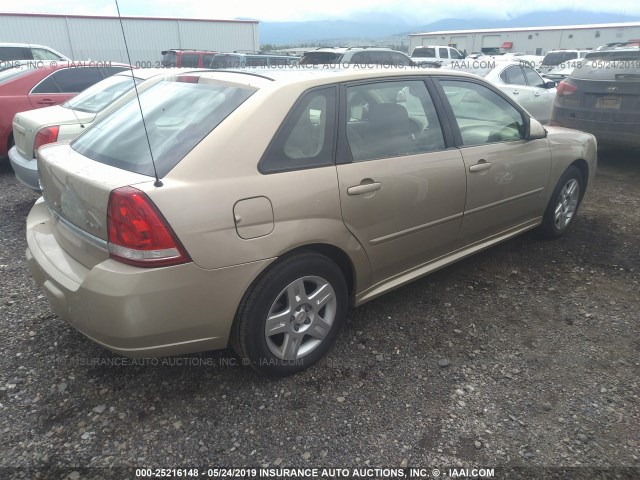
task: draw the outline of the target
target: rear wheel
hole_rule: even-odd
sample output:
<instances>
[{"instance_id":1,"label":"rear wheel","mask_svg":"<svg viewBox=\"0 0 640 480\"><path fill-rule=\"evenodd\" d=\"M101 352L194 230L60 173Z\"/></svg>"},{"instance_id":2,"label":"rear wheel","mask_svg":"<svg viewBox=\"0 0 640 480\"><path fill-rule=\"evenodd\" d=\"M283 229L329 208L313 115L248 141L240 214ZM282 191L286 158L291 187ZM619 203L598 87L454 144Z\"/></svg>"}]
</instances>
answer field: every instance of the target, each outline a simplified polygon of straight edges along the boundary
<instances>
[{"instance_id":1,"label":"rear wheel","mask_svg":"<svg viewBox=\"0 0 640 480\"><path fill-rule=\"evenodd\" d=\"M540 233L546 238L552 239L560 237L569 227L573 222L582 198L584 185L582 174L578 168L574 166L570 166L563 174L555 188L543 217L542 223L540 227Z\"/></svg>"},{"instance_id":2,"label":"rear wheel","mask_svg":"<svg viewBox=\"0 0 640 480\"><path fill-rule=\"evenodd\" d=\"M232 331L231 343L238 354L255 369L264 374L272 376L284 376L299 372L311 366L325 354L334 341L341 324L346 316L348 296L346 281L339 267L326 257L312 252L289 257L275 265L254 283L245 295L240 305Z\"/></svg>"}]
</instances>

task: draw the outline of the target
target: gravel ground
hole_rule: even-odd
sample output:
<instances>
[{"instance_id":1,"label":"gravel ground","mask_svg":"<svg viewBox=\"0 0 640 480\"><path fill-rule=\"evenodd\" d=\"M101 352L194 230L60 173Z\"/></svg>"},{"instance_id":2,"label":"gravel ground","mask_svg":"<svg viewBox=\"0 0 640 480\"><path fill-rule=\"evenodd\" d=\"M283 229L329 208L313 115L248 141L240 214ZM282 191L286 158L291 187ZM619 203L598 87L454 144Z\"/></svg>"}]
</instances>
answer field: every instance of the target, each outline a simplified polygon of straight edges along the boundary
<instances>
[{"instance_id":1,"label":"gravel ground","mask_svg":"<svg viewBox=\"0 0 640 480\"><path fill-rule=\"evenodd\" d=\"M250 369L235 365L235 357L227 350L136 365L95 345L57 318L29 275L25 259L25 218L36 196L21 186L7 169L0 173L0 472L1 478L128 478L126 472L104 468L204 466L255 467L422 467L427 468L524 467L516 472L528 478L550 478L556 467L582 467L562 471L578 478L640 478L640 318L640 162L637 154L601 155L598 175L570 232L560 240L545 243L531 233L520 236L353 310L330 355L310 370L289 379L271 380L259 377Z\"/></svg>"}]
</instances>

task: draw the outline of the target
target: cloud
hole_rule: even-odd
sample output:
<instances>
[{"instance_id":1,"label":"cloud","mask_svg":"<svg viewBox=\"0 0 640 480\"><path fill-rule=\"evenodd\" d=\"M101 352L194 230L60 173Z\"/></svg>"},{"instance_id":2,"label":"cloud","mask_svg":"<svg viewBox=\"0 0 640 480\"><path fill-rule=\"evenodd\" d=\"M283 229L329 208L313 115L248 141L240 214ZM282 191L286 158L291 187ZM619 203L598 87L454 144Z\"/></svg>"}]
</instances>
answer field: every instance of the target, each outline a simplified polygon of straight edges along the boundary
<instances>
[{"instance_id":1,"label":"cloud","mask_svg":"<svg viewBox=\"0 0 640 480\"><path fill-rule=\"evenodd\" d=\"M294 21L336 19L357 20L371 14L384 14L416 23L428 23L445 18L467 19L472 18L505 19L536 11L548 11L572 9L585 11L615 13L622 15L640 15L640 2L630 2L626 0L612 0L605 2L594 0L567 1L560 3L555 0L538 0L534 2L514 2L506 8L506 1L486 0L479 2L472 0L450 0L446 2L426 2L422 0L405 0L401 2L386 0L324 0L320 2L302 2L298 0L281 0L275 9L272 3L255 0L238 0L231 2L202 2L198 0L119 0L121 15L222 19L248 18L266 21ZM72 0L60 0L53 4L49 1L39 0L22 0L18 11L25 13L52 13L110 15L116 15L115 1L111 0L94 0L88 5Z\"/></svg>"}]
</instances>

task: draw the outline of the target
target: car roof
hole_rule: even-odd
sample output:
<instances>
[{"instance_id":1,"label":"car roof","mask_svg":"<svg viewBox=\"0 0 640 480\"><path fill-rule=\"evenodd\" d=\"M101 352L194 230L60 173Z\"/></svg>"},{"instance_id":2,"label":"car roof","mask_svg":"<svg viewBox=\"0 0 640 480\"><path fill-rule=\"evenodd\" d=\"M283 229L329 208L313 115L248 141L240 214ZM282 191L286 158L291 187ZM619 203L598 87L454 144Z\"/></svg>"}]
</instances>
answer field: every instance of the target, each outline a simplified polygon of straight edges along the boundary
<instances>
[{"instance_id":1,"label":"car roof","mask_svg":"<svg viewBox=\"0 0 640 480\"><path fill-rule=\"evenodd\" d=\"M43 48L50 49L52 48L44 45L27 43L18 43L0 42L0 47L30 47Z\"/></svg>"},{"instance_id":2,"label":"car roof","mask_svg":"<svg viewBox=\"0 0 640 480\"><path fill-rule=\"evenodd\" d=\"M188 69L175 67L173 68L135 68L132 70L128 69L115 74L112 76L131 76L132 72L134 77L144 80L159 75L168 75L166 76L195 72L208 71L209 69L202 68L196 69Z\"/></svg>"},{"instance_id":3,"label":"car roof","mask_svg":"<svg viewBox=\"0 0 640 480\"><path fill-rule=\"evenodd\" d=\"M259 87L276 87L301 83L309 86L370 79L415 76L422 76L433 74L476 78L465 72L459 72L454 70L444 71L439 69L390 67L352 68L347 67L337 68L325 68L321 65L314 65L304 66L295 65L285 68L263 68L259 67L251 68L212 70L194 73L203 77Z\"/></svg>"}]
</instances>

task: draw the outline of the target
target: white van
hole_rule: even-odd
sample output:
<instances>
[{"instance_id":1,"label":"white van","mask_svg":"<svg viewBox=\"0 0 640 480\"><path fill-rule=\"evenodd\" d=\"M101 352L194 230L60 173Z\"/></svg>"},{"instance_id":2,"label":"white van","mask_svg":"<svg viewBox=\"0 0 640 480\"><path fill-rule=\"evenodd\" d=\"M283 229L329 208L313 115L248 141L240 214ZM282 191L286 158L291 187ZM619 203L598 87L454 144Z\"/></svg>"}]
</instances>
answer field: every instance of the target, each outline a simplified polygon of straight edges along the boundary
<instances>
[{"instance_id":1,"label":"white van","mask_svg":"<svg viewBox=\"0 0 640 480\"><path fill-rule=\"evenodd\" d=\"M439 63L442 65L449 65L452 61L461 60L465 58L464 54L463 54L455 48L447 46L434 45L436 46L427 46L415 47L411 55L412 59L417 62L424 61L430 61Z\"/></svg>"}]
</instances>

